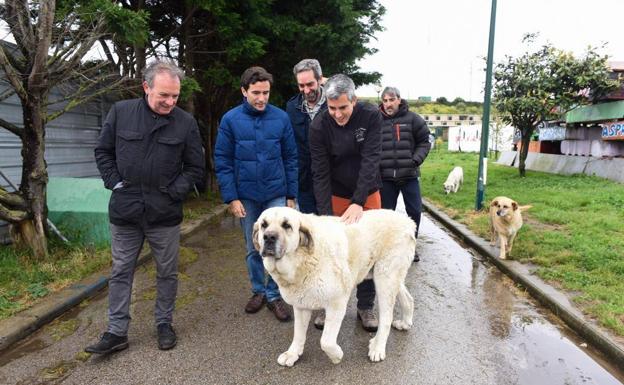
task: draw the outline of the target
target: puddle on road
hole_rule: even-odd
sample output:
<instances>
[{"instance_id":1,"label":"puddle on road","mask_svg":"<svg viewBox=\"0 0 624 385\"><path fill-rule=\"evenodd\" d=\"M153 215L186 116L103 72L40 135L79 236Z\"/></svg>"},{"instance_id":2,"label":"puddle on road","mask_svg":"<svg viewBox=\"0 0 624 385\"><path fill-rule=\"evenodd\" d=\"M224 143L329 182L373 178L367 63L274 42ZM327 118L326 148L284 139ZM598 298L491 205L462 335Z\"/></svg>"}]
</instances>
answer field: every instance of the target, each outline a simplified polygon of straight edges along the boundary
<instances>
[{"instance_id":1,"label":"puddle on road","mask_svg":"<svg viewBox=\"0 0 624 385\"><path fill-rule=\"evenodd\" d=\"M81 327L86 327L85 325L81 325L78 317L86 306L82 304L94 302L106 296L108 291L102 290L96 295L85 300L62 315L32 335L14 345L6 351L0 354L0 367L29 354L42 350L53 344L53 343L74 333Z\"/></svg>"},{"instance_id":2,"label":"puddle on road","mask_svg":"<svg viewBox=\"0 0 624 385\"><path fill-rule=\"evenodd\" d=\"M432 259L436 255L436 262L442 263L445 271L449 273L447 278L461 284L459 286L483 296L482 301L488 312L487 318L490 334L505 343L505 359L515 370L518 376L517 384L574 384L578 383L601 384L624 384L624 372L606 360L603 354L590 346L586 346L583 340L547 309L543 307L523 290L515 286L514 282L488 263L475 251L470 249L452 234L434 224L429 217L422 219L425 223L421 248L426 248Z\"/></svg>"},{"instance_id":3,"label":"puddle on road","mask_svg":"<svg viewBox=\"0 0 624 385\"><path fill-rule=\"evenodd\" d=\"M49 343L44 342L41 338L36 338L25 341L19 344L0 356L0 367L1 367L13 361L30 353L34 352L39 351L49 346Z\"/></svg>"}]
</instances>

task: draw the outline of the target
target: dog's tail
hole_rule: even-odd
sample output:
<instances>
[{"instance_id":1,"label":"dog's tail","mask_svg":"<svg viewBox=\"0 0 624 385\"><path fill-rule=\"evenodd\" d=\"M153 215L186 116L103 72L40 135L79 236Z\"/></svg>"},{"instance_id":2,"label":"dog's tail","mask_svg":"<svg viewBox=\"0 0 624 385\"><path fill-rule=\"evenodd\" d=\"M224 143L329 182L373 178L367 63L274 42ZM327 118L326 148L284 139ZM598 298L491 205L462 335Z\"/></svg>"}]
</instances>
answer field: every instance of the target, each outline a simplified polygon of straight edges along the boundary
<instances>
[{"instance_id":1,"label":"dog's tail","mask_svg":"<svg viewBox=\"0 0 624 385\"><path fill-rule=\"evenodd\" d=\"M532 205L526 205L522 206L518 206L518 208L522 210L522 211L527 210L533 207Z\"/></svg>"}]
</instances>

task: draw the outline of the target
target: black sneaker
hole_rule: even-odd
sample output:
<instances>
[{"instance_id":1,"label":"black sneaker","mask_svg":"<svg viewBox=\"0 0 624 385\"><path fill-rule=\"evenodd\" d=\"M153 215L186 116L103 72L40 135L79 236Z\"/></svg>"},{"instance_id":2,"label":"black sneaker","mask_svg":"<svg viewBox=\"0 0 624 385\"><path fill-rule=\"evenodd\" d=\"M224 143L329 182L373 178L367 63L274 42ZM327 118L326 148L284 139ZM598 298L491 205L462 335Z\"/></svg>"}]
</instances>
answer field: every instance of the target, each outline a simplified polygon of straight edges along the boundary
<instances>
[{"instance_id":1,"label":"black sneaker","mask_svg":"<svg viewBox=\"0 0 624 385\"><path fill-rule=\"evenodd\" d=\"M170 323L162 323L157 326L158 338L158 346L160 350L167 350L171 349L176 346L177 338L175 332L172 327Z\"/></svg>"},{"instance_id":2,"label":"black sneaker","mask_svg":"<svg viewBox=\"0 0 624 385\"><path fill-rule=\"evenodd\" d=\"M100 354L107 354L118 351L126 349L128 346L128 341L127 336L118 336L109 332L105 332L100 338L99 342L96 343L85 348L85 352L89 353Z\"/></svg>"}]
</instances>

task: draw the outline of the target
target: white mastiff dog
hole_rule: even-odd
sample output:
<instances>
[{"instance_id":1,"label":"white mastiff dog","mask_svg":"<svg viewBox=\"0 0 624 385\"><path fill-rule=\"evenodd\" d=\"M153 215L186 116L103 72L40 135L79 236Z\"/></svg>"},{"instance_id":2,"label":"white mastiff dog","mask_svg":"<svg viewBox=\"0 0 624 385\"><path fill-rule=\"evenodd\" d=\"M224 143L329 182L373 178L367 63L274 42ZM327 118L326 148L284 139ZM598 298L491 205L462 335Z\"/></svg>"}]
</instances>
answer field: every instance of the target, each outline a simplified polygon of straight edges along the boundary
<instances>
[{"instance_id":1,"label":"white mastiff dog","mask_svg":"<svg viewBox=\"0 0 624 385\"><path fill-rule=\"evenodd\" d=\"M253 238L255 246L262 255L264 266L279 286L283 299L294 307L294 337L289 349L278 357L278 364L291 367L303 353L307 329L313 310L325 309L326 315L320 346L334 364L340 363L344 353L337 343L337 338L353 288L365 278L371 274L375 284L379 310L379 326L375 337L370 340L368 357L374 362L384 360L386 355L386 344L391 325L400 331L411 328L414 307L413 300L404 282L415 252L415 223L403 214L388 210L367 210L357 224L345 225L336 217L304 214L287 207L269 208L263 212L254 226ZM393 309L397 296L400 307L400 317L393 321Z\"/></svg>"}]
</instances>

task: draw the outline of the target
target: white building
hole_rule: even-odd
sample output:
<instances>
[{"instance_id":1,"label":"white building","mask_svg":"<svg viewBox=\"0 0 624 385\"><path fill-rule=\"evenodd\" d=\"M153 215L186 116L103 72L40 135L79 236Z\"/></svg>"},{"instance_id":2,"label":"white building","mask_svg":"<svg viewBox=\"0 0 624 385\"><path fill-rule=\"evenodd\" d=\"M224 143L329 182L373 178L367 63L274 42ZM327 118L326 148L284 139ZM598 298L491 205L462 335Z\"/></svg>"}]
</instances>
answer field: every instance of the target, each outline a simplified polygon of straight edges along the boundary
<instances>
[{"instance_id":1,"label":"white building","mask_svg":"<svg viewBox=\"0 0 624 385\"><path fill-rule=\"evenodd\" d=\"M479 152L481 143L481 125L449 126L448 145L448 150L456 152L458 151L467 152ZM500 126L500 129L491 124L489 134L489 150L494 151L508 151L512 149L513 145L513 137L515 130L513 126Z\"/></svg>"}]
</instances>

